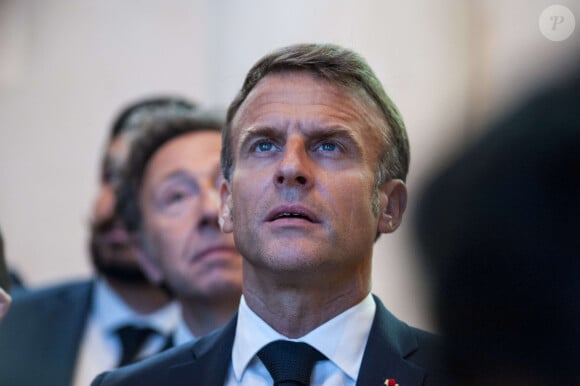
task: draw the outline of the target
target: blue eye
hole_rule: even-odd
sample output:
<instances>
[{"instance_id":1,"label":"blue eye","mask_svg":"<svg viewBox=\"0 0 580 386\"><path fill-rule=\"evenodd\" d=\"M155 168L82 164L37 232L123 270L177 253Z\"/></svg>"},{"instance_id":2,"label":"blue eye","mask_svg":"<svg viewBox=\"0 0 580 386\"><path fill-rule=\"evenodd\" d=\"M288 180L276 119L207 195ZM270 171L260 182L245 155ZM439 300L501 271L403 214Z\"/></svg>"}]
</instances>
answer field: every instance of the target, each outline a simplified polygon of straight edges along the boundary
<instances>
[{"instance_id":1,"label":"blue eye","mask_svg":"<svg viewBox=\"0 0 580 386\"><path fill-rule=\"evenodd\" d=\"M270 142L265 141L261 141L255 145L255 150L258 152L268 152L274 150L274 144Z\"/></svg>"},{"instance_id":2,"label":"blue eye","mask_svg":"<svg viewBox=\"0 0 580 386\"><path fill-rule=\"evenodd\" d=\"M336 144L329 142L325 142L320 145L319 148L321 151L330 152L334 152L339 150L339 148Z\"/></svg>"}]
</instances>

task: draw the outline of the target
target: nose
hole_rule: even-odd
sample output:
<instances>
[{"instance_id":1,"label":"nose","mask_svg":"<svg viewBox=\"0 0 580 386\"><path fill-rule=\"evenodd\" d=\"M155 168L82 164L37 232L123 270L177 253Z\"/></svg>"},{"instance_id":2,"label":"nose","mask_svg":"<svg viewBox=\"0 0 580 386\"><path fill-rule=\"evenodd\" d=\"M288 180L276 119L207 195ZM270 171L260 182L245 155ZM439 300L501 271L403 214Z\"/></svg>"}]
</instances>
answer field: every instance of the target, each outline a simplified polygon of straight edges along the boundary
<instances>
[{"instance_id":1,"label":"nose","mask_svg":"<svg viewBox=\"0 0 580 386\"><path fill-rule=\"evenodd\" d=\"M301 139L290 139L285 146L283 153L277 167L274 177L274 184L278 187L290 187L307 188L311 186L313 180L311 170L310 159L304 143Z\"/></svg>"},{"instance_id":2,"label":"nose","mask_svg":"<svg viewBox=\"0 0 580 386\"><path fill-rule=\"evenodd\" d=\"M198 229L202 232L207 232L220 231L219 223L218 221L219 195L216 187L212 184L208 182L202 190L200 207L201 211L198 223Z\"/></svg>"}]
</instances>

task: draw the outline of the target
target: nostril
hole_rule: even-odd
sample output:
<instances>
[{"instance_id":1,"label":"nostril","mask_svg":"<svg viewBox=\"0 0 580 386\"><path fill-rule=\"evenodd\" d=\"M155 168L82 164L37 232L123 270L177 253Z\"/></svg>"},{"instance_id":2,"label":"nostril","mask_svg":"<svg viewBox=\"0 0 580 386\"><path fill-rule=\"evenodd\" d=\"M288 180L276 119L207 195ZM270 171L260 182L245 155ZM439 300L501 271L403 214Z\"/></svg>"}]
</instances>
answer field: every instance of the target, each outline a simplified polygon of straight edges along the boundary
<instances>
[{"instance_id":1,"label":"nostril","mask_svg":"<svg viewBox=\"0 0 580 386\"><path fill-rule=\"evenodd\" d=\"M280 175L281 176L278 176L276 180L278 182L276 183L282 184L284 181L284 177Z\"/></svg>"},{"instance_id":2,"label":"nostril","mask_svg":"<svg viewBox=\"0 0 580 386\"><path fill-rule=\"evenodd\" d=\"M296 179L297 182L302 185L305 185L306 183L307 182L305 177L303 176L297 176Z\"/></svg>"},{"instance_id":3,"label":"nostril","mask_svg":"<svg viewBox=\"0 0 580 386\"><path fill-rule=\"evenodd\" d=\"M204 216L200 219L199 224L199 228L201 229L214 228L219 228L218 216Z\"/></svg>"}]
</instances>

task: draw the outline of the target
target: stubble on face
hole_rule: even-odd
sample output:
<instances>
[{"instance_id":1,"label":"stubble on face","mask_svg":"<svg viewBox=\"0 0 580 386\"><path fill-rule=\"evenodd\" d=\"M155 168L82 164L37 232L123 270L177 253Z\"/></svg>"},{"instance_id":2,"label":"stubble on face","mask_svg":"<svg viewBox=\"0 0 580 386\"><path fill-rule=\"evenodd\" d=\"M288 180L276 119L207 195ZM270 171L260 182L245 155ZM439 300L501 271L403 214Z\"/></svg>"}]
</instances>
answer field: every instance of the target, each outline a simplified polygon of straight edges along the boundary
<instances>
[{"instance_id":1,"label":"stubble on face","mask_svg":"<svg viewBox=\"0 0 580 386\"><path fill-rule=\"evenodd\" d=\"M129 144L133 137L129 132L118 136L109 144L102 167L101 176L101 185L94 208L90 229L89 251L93 265L97 272L105 277L121 282L131 284L144 284L148 282L137 261L135 246L134 242L125 228L116 211L115 189L119 181L122 167L126 161Z\"/></svg>"},{"instance_id":2,"label":"stubble on face","mask_svg":"<svg viewBox=\"0 0 580 386\"><path fill-rule=\"evenodd\" d=\"M113 218L91 226L90 249L91 260L97 272L106 277L125 283L144 284L149 282L140 267L137 261L134 248L129 242L111 240L110 234L115 231L117 220Z\"/></svg>"}]
</instances>

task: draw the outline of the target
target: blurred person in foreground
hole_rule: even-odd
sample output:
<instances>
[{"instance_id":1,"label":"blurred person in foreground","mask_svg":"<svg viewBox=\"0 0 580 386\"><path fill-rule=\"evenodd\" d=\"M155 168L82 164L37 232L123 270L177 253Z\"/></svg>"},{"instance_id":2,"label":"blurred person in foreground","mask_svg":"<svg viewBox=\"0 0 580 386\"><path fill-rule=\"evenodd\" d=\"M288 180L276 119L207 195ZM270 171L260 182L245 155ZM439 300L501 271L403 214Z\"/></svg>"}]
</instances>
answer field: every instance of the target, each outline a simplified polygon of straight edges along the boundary
<instances>
[{"instance_id":1,"label":"blurred person in foreground","mask_svg":"<svg viewBox=\"0 0 580 386\"><path fill-rule=\"evenodd\" d=\"M230 105L222 139L222 173L220 221L224 232L233 233L243 264L243 294L237 315L220 331L140 363L99 376L92 385L284 385L438 385L438 371L433 355L437 347L436 339L430 334L407 325L393 316L371 292L371 268L374 242L381 233L393 233L401 223L407 197L405 182L409 160L408 140L401 117L367 63L353 51L334 45L303 44L276 50L258 61L249 72L241 90Z\"/></svg>"},{"instance_id":2,"label":"blurred person in foreground","mask_svg":"<svg viewBox=\"0 0 580 386\"><path fill-rule=\"evenodd\" d=\"M132 148L118 199L119 212L124 214L127 228L135 233L141 247L140 260L144 271L153 282L168 288L180 305L182 318L174 336L174 341L176 345L194 340L224 325L233 315L238 307L242 285L241 257L235 247L233 237L221 232L218 222L219 199L221 130L225 119L217 114L199 111L193 116L158 120L146 130Z\"/></svg>"},{"instance_id":3,"label":"blurred person in foreground","mask_svg":"<svg viewBox=\"0 0 580 386\"><path fill-rule=\"evenodd\" d=\"M457 385L580 385L580 180L578 176L580 169L580 72L576 72L573 77L542 91L496 124L445 167L423 192L417 215L417 232L426 265L433 280L434 305L439 327L445 339L445 362Z\"/></svg>"},{"instance_id":4,"label":"blurred person in foreground","mask_svg":"<svg viewBox=\"0 0 580 386\"><path fill-rule=\"evenodd\" d=\"M86 386L95 375L105 370L130 363L164 349L171 344L169 340L179 320L179 310L165 291L150 283L142 272L137 259L137 251L115 210L115 191L132 142L147 123L160 117L189 114L196 107L190 102L180 97L158 97L139 100L127 106L121 111L113 125L102 163L101 183L94 207L91 223L90 248L92 262L96 272L95 277L87 280L66 283L14 296L11 312L3 322L3 327L0 331L0 385L36 386L42 384L54 386Z\"/></svg>"}]
</instances>

